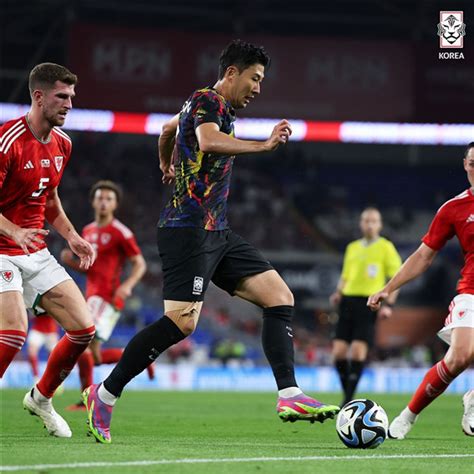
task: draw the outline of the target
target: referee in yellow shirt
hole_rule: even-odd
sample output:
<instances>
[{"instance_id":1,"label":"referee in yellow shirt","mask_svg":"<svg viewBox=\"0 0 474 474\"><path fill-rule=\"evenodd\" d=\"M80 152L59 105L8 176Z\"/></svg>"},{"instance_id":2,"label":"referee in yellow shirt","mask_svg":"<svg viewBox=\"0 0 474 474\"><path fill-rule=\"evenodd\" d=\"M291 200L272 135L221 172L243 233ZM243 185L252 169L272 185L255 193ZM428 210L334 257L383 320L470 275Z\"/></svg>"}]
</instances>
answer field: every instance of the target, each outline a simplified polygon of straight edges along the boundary
<instances>
[{"instance_id":1,"label":"referee in yellow shirt","mask_svg":"<svg viewBox=\"0 0 474 474\"><path fill-rule=\"evenodd\" d=\"M360 229L362 233L362 238L348 244L345 251L342 273L335 292L330 296L330 301L333 306L339 306L339 317L336 327L333 345L333 353L336 369L339 375L344 393L344 400L343 405L352 400L364 366L370 348L374 341L375 324L377 317L384 318L390 317L398 292L392 293L377 313L372 312L367 305L367 300L370 295L380 291L388 280L397 272L401 265L401 259L392 242L380 236L382 225L381 213L375 208L369 207L362 212L360 219Z\"/></svg>"}]
</instances>

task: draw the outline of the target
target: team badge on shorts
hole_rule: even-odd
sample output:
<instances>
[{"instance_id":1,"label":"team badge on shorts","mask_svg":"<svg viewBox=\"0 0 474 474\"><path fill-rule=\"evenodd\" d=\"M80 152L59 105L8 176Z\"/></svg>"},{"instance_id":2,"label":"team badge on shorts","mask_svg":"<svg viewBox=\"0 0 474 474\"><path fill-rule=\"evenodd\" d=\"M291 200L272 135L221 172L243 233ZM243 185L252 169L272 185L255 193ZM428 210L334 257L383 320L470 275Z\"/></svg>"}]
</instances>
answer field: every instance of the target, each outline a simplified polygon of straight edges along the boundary
<instances>
[{"instance_id":1,"label":"team badge on shorts","mask_svg":"<svg viewBox=\"0 0 474 474\"><path fill-rule=\"evenodd\" d=\"M2 279L8 283L10 283L13 279L13 277L14 275L12 271L1 271Z\"/></svg>"},{"instance_id":2,"label":"team badge on shorts","mask_svg":"<svg viewBox=\"0 0 474 474\"><path fill-rule=\"evenodd\" d=\"M193 286L193 290L192 294L195 295L200 295L202 294L204 282L203 277L195 276L194 279Z\"/></svg>"}]
</instances>

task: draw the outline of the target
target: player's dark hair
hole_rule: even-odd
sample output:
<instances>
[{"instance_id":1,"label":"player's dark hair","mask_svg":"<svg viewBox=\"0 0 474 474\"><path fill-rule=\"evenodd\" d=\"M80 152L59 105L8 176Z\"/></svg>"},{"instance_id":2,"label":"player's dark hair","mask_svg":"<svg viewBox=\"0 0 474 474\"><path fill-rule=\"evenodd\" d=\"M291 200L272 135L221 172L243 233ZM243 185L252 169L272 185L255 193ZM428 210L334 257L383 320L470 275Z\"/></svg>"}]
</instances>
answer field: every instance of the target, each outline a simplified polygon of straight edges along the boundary
<instances>
[{"instance_id":1,"label":"player's dark hair","mask_svg":"<svg viewBox=\"0 0 474 474\"><path fill-rule=\"evenodd\" d=\"M474 142L470 142L467 146L464 154L464 159L466 159L468 154L470 150L470 149L474 148Z\"/></svg>"},{"instance_id":2,"label":"player's dark hair","mask_svg":"<svg viewBox=\"0 0 474 474\"><path fill-rule=\"evenodd\" d=\"M89 196L91 203L95 196L97 190L109 190L114 192L116 196L117 201L118 205L121 201L123 193L121 187L113 181L107 180L100 180L93 185L90 190Z\"/></svg>"},{"instance_id":3,"label":"player's dark hair","mask_svg":"<svg viewBox=\"0 0 474 474\"><path fill-rule=\"evenodd\" d=\"M49 89L53 87L56 81L59 81L69 85L76 85L78 81L78 77L65 67L54 63L42 63L35 66L31 71L29 77L29 86L30 94L33 94L34 90L39 89Z\"/></svg>"},{"instance_id":4,"label":"player's dark hair","mask_svg":"<svg viewBox=\"0 0 474 474\"><path fill-rule=\"evenodd\" d=\"M270 65L270 57L262 46L256 46L250 43L237 39L228 44L221 54L219 60L218 80L223 78L228 67L232 66L236 66L240 72L255 64L260 64L266 67Z\"/></svg>"}]
</instances>

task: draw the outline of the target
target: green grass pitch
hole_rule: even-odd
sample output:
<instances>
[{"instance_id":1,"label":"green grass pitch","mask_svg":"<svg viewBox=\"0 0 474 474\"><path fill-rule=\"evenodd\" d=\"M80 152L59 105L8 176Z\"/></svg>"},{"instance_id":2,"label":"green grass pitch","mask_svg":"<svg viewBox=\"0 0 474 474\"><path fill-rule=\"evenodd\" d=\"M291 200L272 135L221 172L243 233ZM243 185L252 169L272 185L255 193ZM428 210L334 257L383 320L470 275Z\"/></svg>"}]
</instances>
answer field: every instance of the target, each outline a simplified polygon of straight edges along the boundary
<instances>
[{"instance_id":1,"label":"green grass pitch","mask_svg":"<svg viewBox=\"0 0 474 474\"><path fill-rule=\"evenodd\" d=\"M388 440L376 450L351 450L344 447L337 437L334 421L312 424L304 422L282 423L275 414L275 395L271 393L195 392L125 392L115 410L112 427L113 444L101 445L86 437L85 412L66 412L63 407L78 400L78 393L69 391L55 399L55 407L68 421L73 432L72 439L59 439L48 436L38 418L30 416L22 408L23 390L0 390L0 472L77 473L193 473L272 473L403 473L458 474L474 472L474 439L461 433L460 420L462 412L461 396L443 395L424 412L407 440L401 441ZM381 403L391 419L406 405L409 395L360 394ZM319 397L324 401L339 402L340 394L324 394Z\"/></svg>"}]
</instances>

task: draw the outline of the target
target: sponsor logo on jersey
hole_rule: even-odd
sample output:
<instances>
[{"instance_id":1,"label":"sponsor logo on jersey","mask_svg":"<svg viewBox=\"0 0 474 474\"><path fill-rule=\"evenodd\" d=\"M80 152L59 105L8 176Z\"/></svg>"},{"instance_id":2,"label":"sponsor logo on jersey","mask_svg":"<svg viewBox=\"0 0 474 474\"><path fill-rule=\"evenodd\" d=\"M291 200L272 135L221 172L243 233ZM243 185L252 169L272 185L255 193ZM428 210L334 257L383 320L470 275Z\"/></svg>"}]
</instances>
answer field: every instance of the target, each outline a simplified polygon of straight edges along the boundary
<instances>
[{"instance_id":1,"label":"sponsor logo on jersey","mask_svg":"<svg viewBox=\"0 0 474 474\"><path fill-rule=\"evenodd\" d=\"M48 159L41 159L41 167L45 168L49 168L50 166L50 160Z\"/></svg>"},{"instance_id":2,"label":"sponsor logo on jersey","mask_svg":"<svg viewBox=\"0 0 474 474\"><path fill-rule=\"evenodd\" d=\"M28 161L24 167L23 169L33 169L34 167L34 166L31 160L28 160Z\"/></svg>"},{"instance_id":3,"label":"sponsor logo on jersey","mask_svg":"<svg viewBox=\"0 0 474 474\"><path fill-rule=\"evenodd\" d=\"M195 276L194 279L193 285L193 289L192 294L195 295L201 295L203 290L204 282L203 277L197 276Z\"/></svg>"},{"instance_id":4,"label":"sponsor logo on jersey","mask_svg":"<svg viewBox=\"0 0 474 474\"><path fill-rule=\"evenodd\" d=\"M13 273L12 271L2 271L1 273L2 277L6 282L10 283L13 279L14 274Z\"/></svg>"},{"instance_id":5,"label":"sponsor logo on jersey","mask_svg":"<svg viewBox=\"0 0 474 474\"><path fill-rule=\"evenodd\" d=\"M474 214L470 214L468 218L466 220L467 223L474 222Z\"/></svg>"},{"instance_id":6,"label":"sponsor logo on jersey","mask_svg":"<svg viewBox=\"0 0 474 474\"><path fill-rule=\"evenodd\" d=\"M55 166L58 172L60 172L63 164L63 156L55 156L54 159Z\"/></svg>"},{"instance_id":7,"label":"sponsor logo on jersey","mask_svg":"<svg viewBox=\"0 0 474 474\"><path fill-rule=\"evenodd\" d=\"M111 238L111 235L108 233L103 233L100 238L102 245L106 245L110 242Z\"/></svg>"}]
</instances>

